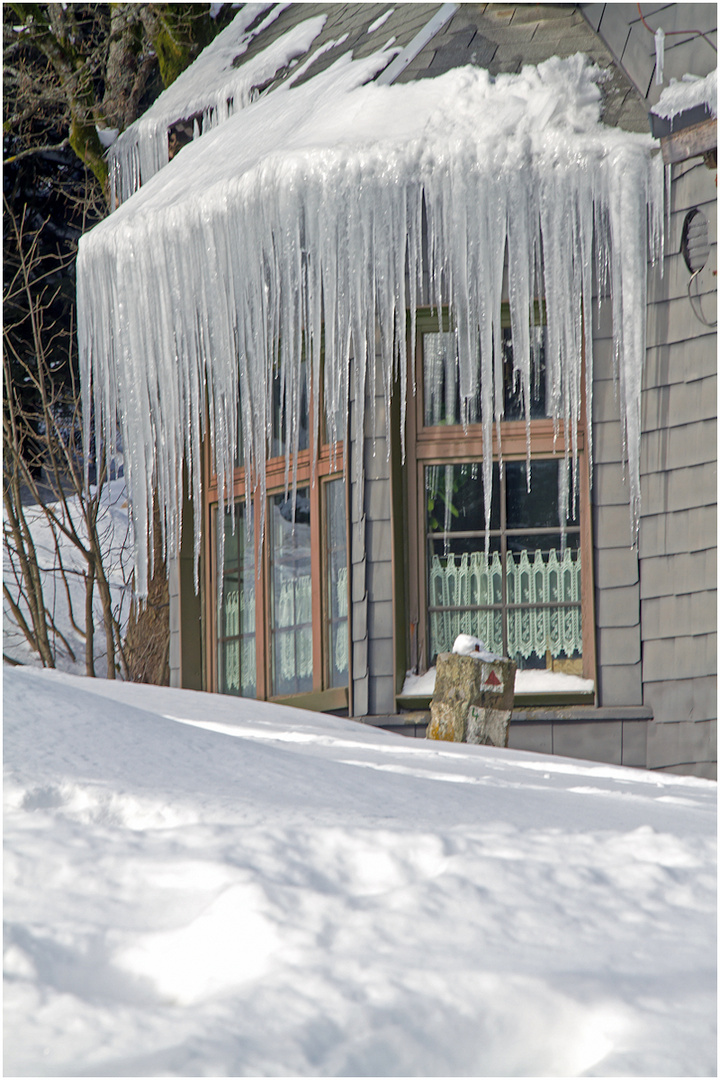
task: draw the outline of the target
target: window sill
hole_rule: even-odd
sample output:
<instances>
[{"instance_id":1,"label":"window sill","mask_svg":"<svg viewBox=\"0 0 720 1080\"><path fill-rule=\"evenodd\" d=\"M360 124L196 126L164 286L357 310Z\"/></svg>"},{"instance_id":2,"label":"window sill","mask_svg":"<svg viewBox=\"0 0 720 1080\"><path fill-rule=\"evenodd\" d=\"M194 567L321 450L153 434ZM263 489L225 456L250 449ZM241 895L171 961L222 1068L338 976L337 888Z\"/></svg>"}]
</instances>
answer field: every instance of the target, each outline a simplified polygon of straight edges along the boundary
<instances>
[{"instance_id":1,"label":"window sill","mask_svg":"<svg viewBox=\"0 0 720 1080\"><path fill-rule=\"evenodd\" d=\"M565 692L561 693L551 693L515 694L514 701L514 709L523 710L560 708L569 706L591 708L595 711L594 706L595 698L594 691L582 693ZM417 711L428 710L432 699L431 695L400 695L396 697L396 705L398 709Z\"/></svg>"},{"instance_id":2,"label":"window sill","mask_svg":"<svg viewBox=\"0 0 720 1080\"><path fill-rule=\"evenodd\" d=\"M272 704L285 705L317 712L330 712L348 708L348 687L341 687L322 691L314 691L283 697L272 697L268 699Z\"/></svg>"}]
</instances>

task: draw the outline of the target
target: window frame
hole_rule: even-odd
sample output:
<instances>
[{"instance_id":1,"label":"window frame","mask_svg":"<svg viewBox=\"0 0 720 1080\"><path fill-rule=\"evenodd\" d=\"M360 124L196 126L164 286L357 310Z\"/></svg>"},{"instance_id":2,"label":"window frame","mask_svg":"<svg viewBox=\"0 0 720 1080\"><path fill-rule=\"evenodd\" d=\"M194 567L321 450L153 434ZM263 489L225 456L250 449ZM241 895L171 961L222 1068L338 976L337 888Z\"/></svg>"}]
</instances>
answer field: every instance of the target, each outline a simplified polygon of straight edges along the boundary
<instances>
[{"instance_id":1,"label":"window frame","mask_svg":"<svg viewBox=\"0 0 720 1080\"><path fill-rule=\"evenodd\" d=\"M408 667L421 673L429 668L429 631L425 495L425 467L431 465L469 464L482 462L483 436L481 423L425 426L423 351L423 334L451 330L448 308L438 312L429 307L417 311L415 353L411 360L416 390L415 397L407 409L406 497L407 501L409 586L408 609L410 632ZM586 447L586 407L583 378L581 417L577 430L579 537L582 568L581 585L582 648L583 678L592 679L597 687L596 674L593 562L589 468ZM530 422L530 460L564 460L566 444L565 426L563 420L556 426L551 418L532 418ZM527 461L527 428L524 419L501 421L499 440L497 426L493 420L492 450L493 462L498 462L500 446L504 463ZM502 326L510 324L509 304L502 303ZM543 310L537 300L535 306L536 320ZM503 581L503 596L507 584Z\"/></svg>"},{"instance_id":2,"label":"window frame","mask_svg":"<svg viewBox=\"0 0 720 1080\"><path fill-rule=\"evenodd\" d=\"M336 446L320 441L313 470L312 445L294 455L290 452L290 469L287 473L285 454L267 459L265 474L265 529L267 535L270 502L273 496L285 492L288 475L291 495L294 477L297 489L308 487L310 506L312 591L321 600L312 606L313 663L313 690L290 695L272 694L270 546L266 535L261 543L258 526L262 509L260 489L250 476L250 498L253 508L255 555L255 569L259 570L256 586L255 625L256 659L256 695L248 700L265 700L280 704L290 704L322 711L345 710L350 699L351 649L348 643L348 686L329 687L327 677L325 616L327 611L325 538L327 533L323 489L328 481L343 479L345 491L346 560L350 560L350 534L348 492L345 469L345 440L338 440ZM206 445L206 474L209 478L205 496L205 529L210 541L206 563L204 615L209 632L206 637L206 663L208 690L219 693L217 584L222 568L218 566L219 491L217 474L212 470L210 448ZM233 499L236 504L246 503L246 471L244 465L235 465L231 481ZM310 438L312 443L313 417L313 397L309 387L308 400ZM325 438L325 425L321 422L319 439ZM228 509L229 491L225 501Z\"/></svg>"}]
</instances>

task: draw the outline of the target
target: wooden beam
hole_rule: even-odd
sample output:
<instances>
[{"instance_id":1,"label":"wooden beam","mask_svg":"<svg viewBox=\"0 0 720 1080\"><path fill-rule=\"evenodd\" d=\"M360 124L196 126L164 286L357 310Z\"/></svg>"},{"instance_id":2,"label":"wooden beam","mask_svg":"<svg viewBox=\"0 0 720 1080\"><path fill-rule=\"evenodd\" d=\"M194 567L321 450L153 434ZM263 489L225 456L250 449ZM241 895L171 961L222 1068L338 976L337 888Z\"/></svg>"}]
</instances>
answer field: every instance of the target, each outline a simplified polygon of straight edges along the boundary
<instances>
[{"instance_id":1,"label":"wooden beam","mask_svg":"<svg viewBox=\"0 0 720 1080\"><path fill-rule=\"evenodd\" d=\"M717 119L709 119L698 124L679 130L661 138L663 160L666 165L683 161L689 158L707 153L717 147Z\"/></svg>"}]
</instances>

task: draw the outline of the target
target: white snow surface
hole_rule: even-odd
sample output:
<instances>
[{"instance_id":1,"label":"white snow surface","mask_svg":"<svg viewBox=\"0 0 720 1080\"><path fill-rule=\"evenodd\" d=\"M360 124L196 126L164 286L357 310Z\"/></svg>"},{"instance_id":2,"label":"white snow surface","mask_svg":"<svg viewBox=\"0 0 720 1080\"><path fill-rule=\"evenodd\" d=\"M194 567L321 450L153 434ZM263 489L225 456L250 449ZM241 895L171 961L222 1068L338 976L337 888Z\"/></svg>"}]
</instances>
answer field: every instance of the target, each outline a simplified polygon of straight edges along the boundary
<instances>
[{"instance_id":1,"label":"white snow surface","mask_svg":"<svg viewBox=\"0 0 720 1080\"><path fill-rule=\"evenodd\" d=\"M661 254L663 170L650 138L601 125L599 71L579 55L492 78L481 68L455 69L435 79L399 85L364 84L387 64L387 51L354 62L349 53L301 86L280 85L189 145L113 214L81 239L78 260L78 330L85 409L107 433L110 452L118 413L127 448L126 472L135 522L137 585L141 596L146 588L148 506L156 489L165 508L169 551L177 549L182 499L181 466L184 457L195 509L196 559L199 555L202 504L201 447L208 410L210 441L221 492L234 465L239 402L246 464L263 490L272 407L273 368L280 368L291 453L297 433L303 358L315 397L315 443L320 422L319 393L322 384L330 441L336 437L335 418L356 401L356 430L363 430L365 393L380 379L387 407L396 375L405 421L407 349L413 347L417 304L449 302L455 320L461 397L467 407L481 385L483 444L491 446L493 422L502 418L501 305L507 281L517 376L529 407L531 311L536 296L546 298L549 413L565 428L574 461L581 407L583 340L588 424L592 415L592 303L594 266L601 291L612 291L613 328L630 497L629 542L636 534L639 510L640 390L644 358L647 256ZM488 454L483 463L486 519L491 511L492 461ZM362 491L362 455L357 455L357 491ZM380 328L380 355L375 368L376 322Z\"/></svg>"},{"instance_id":2,"label":"white snow surface","mask_svg":"<svg viewBox=\"0 0 720 1080\"><path fill-rule=\"evenodd\" d=\"M715 1076L715 871L716 785L707 781L514 751L404 739L343 719L227 697L18 669L5 671L5 1075L22 1076L396 1076Z\"/></svg>"},{"instance_id":3,"label":"white snow surface","mask_svg":"<svg viewBox=\"0 0 720 1080\"><path fill-rule=\"evenodd\" d=\"M515 694L591 693L594 689L594 680L562 672L543 669L533 669L523 670L517 669L515 679ZM436 678L436 667L432 666L426 673L418 675L407 672L401 693L403 696L433 696Z\"/></svg>"},{"instance_id":4,"label":"white snow surface","mask_svg":"<svg viewBox=\"0 0 720 1080\"><path fill-rule=\"evenodd\" d=\"M377 18L368 28L367 33L373 33L382 26L393 13L395 9L394 8L390 8Z\"/></svg>"},{"instance_id":5,"label":"white snow surface","mask_svg":"<svg viewBox=\"0 0 720 1080\"><path fill-rule=\"evenodd\" d=\"M88 565L73 543L58 529L56 533L58 546L44 510L38 505L25 506L25 516L37 555L46 607L57 628L74 651L72 657L59 637L51 633L50 640L58 670L85 675L85 638L74 628L67 594L59 571L60 559L66 571L73 621L84 630L86 589L83 574ZM133 543L126 486L123 478L108 481L104 484L97 520L97 525L112 597L113 609L125 635L131 603L132 557ZM41 666L40 656L32 650L14 617L8 601L3 598L3 653L18 663ZM94 655L96 675L105 676L107 671L107 656L101 602L96 585L93 606L95 620ZM3 577L5 585L29 622L29 613L19 593L8 548L3 546ZM81 539L85 540L77 498L69 498L68 508ZM50 504L50 509L66 524L65 512L61 504Z\"/></svg>"},{"instance_id":6,"label":"white snow surface","mask_svg":"<svg viewBox=\"0 0 720 1080\"><path fill-rule=\"evenodd\" d=\"M713 70L710 74L702 78L687 73L681 80L672 79L668 87L663 90L657 104L652 107L651 112L664 119L673 120L675 116L685 111L700 105L706 105L712 116L717 116L717 70Z\"/></svg>"},{"instance_id":7,"label":"white snow surface","mask_svg":"<svg viewBox=\"0 0 720 1080\"><path fill-rule=\"evenodd\" d=\"M233 20L203 51L196 61L169 86L143 115L126 129L113 145L108 156L111 186L111 207L126 199L169 161L168 132L174 122L199 116L196 134L206 133L250 102L252 89L271 79L293 59L304 54L320 32L326 20L324 15L308 19L282 36L246 63L235 67L233 62L244 54L250 44L288 5L284 3L246 3ZM267 11L266 18L258 18Z\"/></svg>"}]
</instances>

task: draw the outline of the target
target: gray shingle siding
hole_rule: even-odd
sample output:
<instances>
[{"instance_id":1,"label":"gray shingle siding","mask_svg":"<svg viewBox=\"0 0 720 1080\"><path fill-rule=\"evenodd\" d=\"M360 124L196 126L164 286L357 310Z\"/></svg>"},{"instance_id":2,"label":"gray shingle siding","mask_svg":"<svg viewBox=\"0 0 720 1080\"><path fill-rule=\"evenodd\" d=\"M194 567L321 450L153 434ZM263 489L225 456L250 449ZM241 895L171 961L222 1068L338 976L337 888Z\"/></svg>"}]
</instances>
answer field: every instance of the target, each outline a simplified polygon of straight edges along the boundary
<instances>
[{"instance_id":1,"label":"gray shingle siding","mask_svg":"<svg viewBox=\"0 0 720 1080\"><path fill-rule=\"evenodd\" d=\"M603 707L637 705L643 704L642 671L639 658L635 664L627 662L633 654L639 656L639 627L632 637L617 630L597 632L598 672L596 690L597 699ZM628 642L632 650L624 655L622 646Z\"/></svg>"},{"instance_id":2,"label":"gray shingle siding","mask_svg":"<svg viewBox=\"0 0 720 1080\"><path fill-rule=\"evenodd\" d=\"M381 381L377 380L374 408L369 383L366 392L365 429L363 440L364 486L364 514L358 519L357 500L351 499L352 529L351 556L352 560L353 714L357 716L380 713L389 714L395 712L392 568L392 539L390 515L390 468L387 452L387 423ZM350 478L354 477L354 456L357 451L357 440L353 437L351 447ZM353 496L356 484L352 481Z\"/></svg>"},{"instance_id":3,"label":"gray shingle siding","mask_svg":"<svg viewBox=\"0 0 720 1080\"><path fill-rule=\"evenodd\" d=\"M712 766L716 764L716 720L694 722L682 721L676 722L654 723L648 727L648 768L673 770L683 766L682 772L693 772L699 775L713 775ZM703 764L708 765L707 769L697 768Z\"/></svg>"},{"instance_id":4,"label":"gray shingle siding","mask_svg":"<svg viewBox=\"0 0 720 1080\"><path fill-rule=\"evenodd\" d=\"M714 549L705 549L699 552L689 552L677 554L673 560L674 579L668 577L666 559L662 556L655 558L643 558L642 567L642 579L640 585L641 596L643 600L659 596L675 595L676 590L675 581L703 581L708 589L716 590L716 554Z\"/></svg>"},{"instance_id":5,"label":"gray shingle siding","mask_svg":"<svg viewBox=\"0 0 720 1080\"><path fill-rule=\"evenodd\" d=\"M614 582L614 587L636 585L639 581L639 571L637 554L627 544L620 548L604 548L595 550L595 575L597 580Z\"/></svg>"},{"instance_id":6,"label":"gray shingle siding","mask_svg":"<svg viewBox=\"0 0 720 1080\"><path fill-rule=\"evenodd\" d=\"M646 738L647 724L644 720L584 720L526 721L511 724L509 731L509 744L510 748L549 754L557 754L636 767L645 767L647 758Z\"/></svg>"},{"instance_id":7,"label":"gray shingle siding","mask_svg":"<svg viewBox=\"0 0 720 1080\"><path fill-rule=\"evenodd\" d=\"M716 409L717 383L715 374L683 382L649 388L643 395L642 408L642 429L648 431L686 426L701 421L716 421ZM685 359L678 355L678 361ZM644 448L648 453L648 448L646 444Z\"/></svg>"},{"instance_id":8,"label":"gray shingle siding","mask_svg":"<svg viewBox=\"0 0 720 1080\"><path fill-rule=\"evenodd\" d=\"M668 715L682 718L687 722L714 720L717 712L717 690L715 676L706 675L690 680L686 679L677 681L669 679L660 680L645 687L649 705L653 708L653 699L657 698Z\"/></svg>"},{"instance_id":9,"label":"gray shingle siding","mask_svg":"<svg viewBox=\"0 0 720 1080\"><path fill-rule=\"evenodd\" d=\"M716 628L716 607L714 591L705 590L701 592L692 592L669 595L647 599L642 602L643 628L643 639L645 643L646 679L649 675L649 643L666 638L668 625L672 627L675 643L683 636L713 635Z\"/></svg>"},{"instance_id":10,"label":"gray shingle siding","mask_svg":"<svg viewBox=\"0 0 720 1080\"><path fill-rule=\"evenodd\" d=\"M693 293L702 296L702 311L709 320L716 318L716 243L715 175L698 158L673 167L672 205L664 276L654 275L649 293L648 348L643 387L642 414L643 431L641 461L642 513L639 542L644 703L652 708L655 720L648 730L648 767L708 774L715 759L717 614L716 601L717 485L716 472L716 334L698 319L687 296L690 272L678 252L686 211L699 206L707 216L712 245L707 265L694 282Z\"/></svg>"},{"instance_id":11,"label":"gray shingle siding","mask_svg":"<svg viewBox=\"0 0 720 1080\"><path fill-rule=\"evenodd\" d=\"M695 381L715 377L717 363L713 351L716 335L708 333L690 340L651 346L647 349L644 376L644 385L649 392L662 386L681 384L689 386Z\"/></svg>"},{"instance_id":12,"label":"gray shingle siding","mask_svg":"<svg viewBox=\"0 0 720 1080\"><path fill-rule=\"evenodd\" d=\"M672 512L696 508L709 507L715 504L717 485L717 470L716 461L689 468L679 468L669 472L648 474L643 492L643 499L646 515Z\"/></svg>"},{"instance_id":13,"label":"gray shingle siding","mask_svg":"<svg viewBox=\"0 0 720 1080\"><path fill-rule=\"evenodd\" d=\"M630 627L637 626L637 582L630 585L621 585L617 583L616 587L605 587L598 590L596 601L596 624L597 628ZM614 580L614 574L609 580Z\"/></svg>"}]
</instances>

